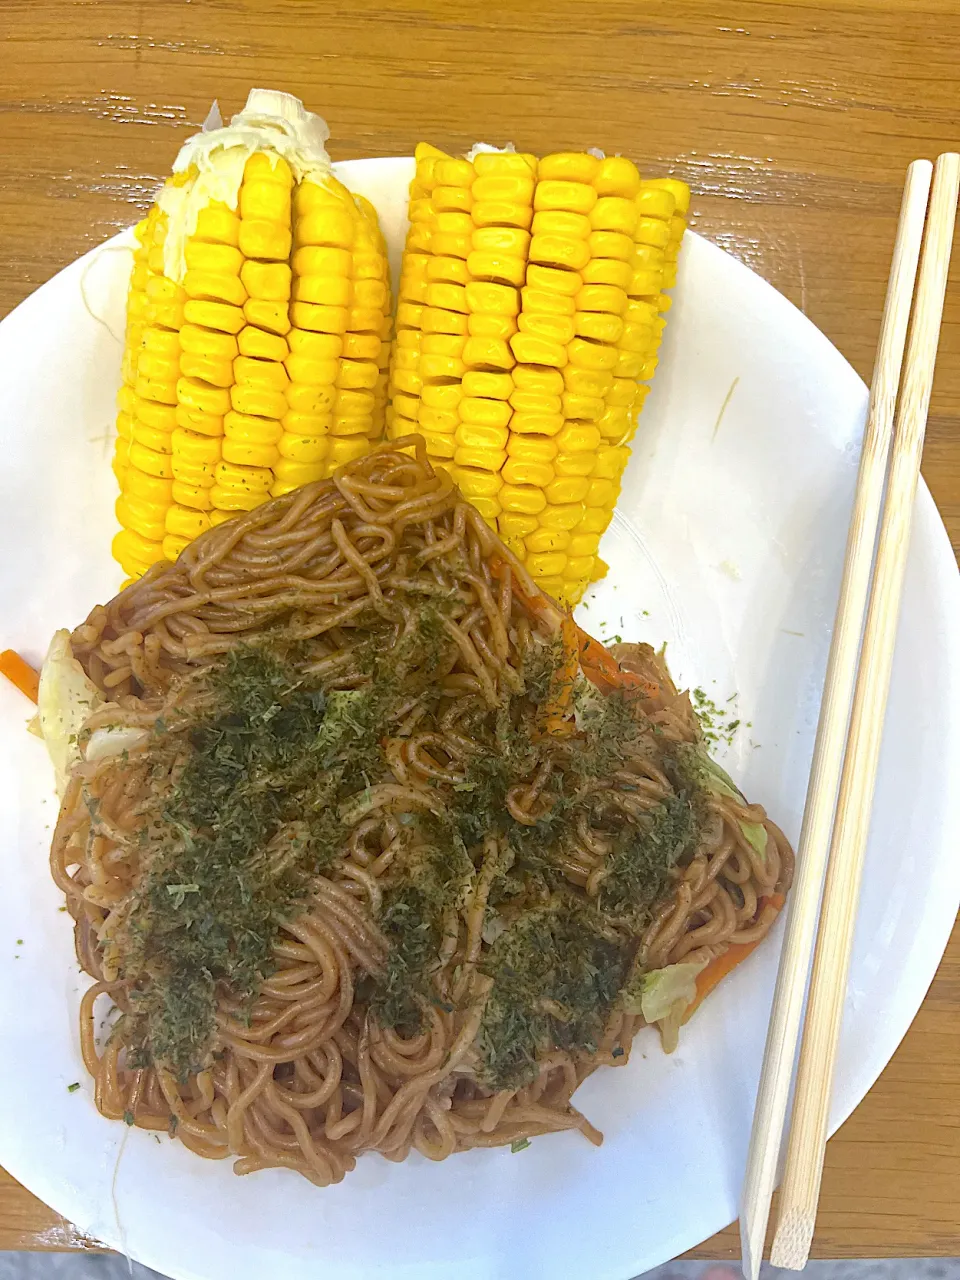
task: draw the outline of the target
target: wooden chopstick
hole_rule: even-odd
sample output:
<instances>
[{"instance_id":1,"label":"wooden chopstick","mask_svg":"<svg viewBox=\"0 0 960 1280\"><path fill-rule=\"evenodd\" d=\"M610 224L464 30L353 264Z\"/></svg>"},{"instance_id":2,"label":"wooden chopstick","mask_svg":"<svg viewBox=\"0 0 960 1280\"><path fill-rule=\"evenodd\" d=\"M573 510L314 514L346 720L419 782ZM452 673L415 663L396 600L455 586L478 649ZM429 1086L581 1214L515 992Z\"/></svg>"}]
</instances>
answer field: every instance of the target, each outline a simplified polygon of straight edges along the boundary
<instances>
[{"instance_id":1,"label":"wooden chopstick","mask_svg":"<svg viewBox=\"0 0 960 1280\"><path fill-rule=\"evenodd\" d=\"M800 1023L849 718L900 377L933 166L928 160L915 160L907 170L877 352L841 584L798 849L796 874L787 911L785 932L758 1093L740 1207L740 1230L743 1271L748 1280L758 1280L800 1029Z\"/></svg>"},{"instance_id":2,"label":"wooden chopstick","mask_svg":"<svg viewBox=\"0 0 960 1280\"><path fill-rule=\"evenodd\" d=\"M960 186L960 155L946 152L936 162L915 301L896 418L889 473L836 810L801 1048L777 1229L771 1254L773 1264L799 1270L805 1266L813 1237L827 1135L830 1096L849 969L864 853L866 846L889 686L907 553L942 316Z\"/></svg>"}]
</instances>

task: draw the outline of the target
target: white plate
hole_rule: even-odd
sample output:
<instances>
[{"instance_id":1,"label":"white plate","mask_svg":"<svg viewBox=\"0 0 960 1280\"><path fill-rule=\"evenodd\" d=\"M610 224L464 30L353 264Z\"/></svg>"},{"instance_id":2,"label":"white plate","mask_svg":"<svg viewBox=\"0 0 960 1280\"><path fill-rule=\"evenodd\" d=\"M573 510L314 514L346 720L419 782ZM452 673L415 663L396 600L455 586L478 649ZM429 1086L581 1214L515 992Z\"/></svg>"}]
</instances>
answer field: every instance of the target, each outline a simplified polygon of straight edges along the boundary
<instances>
[{"instance_id":1,"label":"white plate","mask_svg":"<svg viewBox=\"0 0 960 1280\"><path fill-rule=\"evenodd\" d=\"M23 732L27 704L8 687L0 689L0 794L4 903L0 953L0 1164L80 1228L171 1276L239 1280L528 1277L624 1280L695 1244L734 1218L776 960L776 944L765 945L716 992L687 1028L678 1053L666 1059L649 1031L641 1035L628 1069L595 1073L577 1102L607 1136L599 1151L571 1133L538 1139L523 1154L481 1150L435 1165L416 1157L399 1166L369 1155L342 1185L323 1191L282 1170L236 1179L227 1163L203 1162L177 1144L100 1119L80 1062L75 1016L83 980L45 858L56 807L41 746ZM798 830L866 396L855 372L800 313L747 269L701 238L689 236L660 368L626 478L619 513L603 544L612 571L581 613L594 633L667 640L675 675L736 707L743 723L725 763L794 838ZM936 969L960 896L958 769L960 608L957 568L933 503L923 487L918 499L875 818L845 1019L832 1124L840 1123L864 1095L901 1039ZM0 327L4 642L38 660L54 627L74 624L117 588L119 574L109 555L114 484L108 463L129 253L114 241L69 267L25 302ZM351 162L341 174L381 206L394 251L399 247L409 160Z\"/></svg>"}]
</instances>

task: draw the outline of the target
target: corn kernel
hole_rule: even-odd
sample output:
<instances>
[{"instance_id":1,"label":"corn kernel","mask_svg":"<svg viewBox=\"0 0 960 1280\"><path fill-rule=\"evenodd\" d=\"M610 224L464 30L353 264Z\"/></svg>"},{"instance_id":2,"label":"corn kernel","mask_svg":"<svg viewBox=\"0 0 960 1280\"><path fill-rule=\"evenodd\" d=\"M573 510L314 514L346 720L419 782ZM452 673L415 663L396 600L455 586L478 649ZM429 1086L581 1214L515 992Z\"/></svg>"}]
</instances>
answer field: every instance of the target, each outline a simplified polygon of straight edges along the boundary
<instances>
[{"instance_id":1,"label":"corn kernel","mask_svg":"<svg viewBox=\"0 0 960 1280\"><path fill-rule=\"evenodd\" d=\"M571 537L567 546L568 555L572 557L591 556L595 554L598 548L601 534L597 532L589 533L578 532Z\"/></svg>"},{"instance_id":2,"label":"corn kernel","mask_svg":"<svg viewBox=\"0 0 960 1280\"><path fill-rule=\"evenodd\" d=\"M567 364L568 358L566 349L560 343L528 333L519 333L510 338L510 346L516 360L522 364L543 365L561 369Z\"/></svg>"},{"instance_id":3,"label":"corn kernel","mask_svg":"<svg viewBox=\"0 0 960 1280\"><path fill-rule=\"evenodd\" d=\"M577 271L588 263L592 254L586 242L569 236L539 234L532 237L529 252L531 264L541 265Z\"/></svg>"},{"instance_id":4,"label":"corn kernel","mask_svg":"<svg viewBox=\"0 0 960 1280\"><path fill-rule=\"evenodd\" d=\"M469 314L467 325L468 334L472 337L494 339L506 343L517 331L517 323L513 317L493 314Z\"/></svg>"},{"instance_id":5,"label":"corn kernel","mask_svg":"<svg viewBox=\"0 0 960 1280\"><path fill-rule=\"evenodd\" d=\"M564 387L564 378L561 372L552 368L539 368L535 366L523 365L515 369L513 376L514 382L518 391L535 393L542 395L560 395Z\"/></svg>"},{"instance_id":6,"label":"corn kernel","mask_svg":"<svg viewBox=\"0 0 960 1280\"><path fill-rule=\"evenodd\" d=\"M464 295L469 311L475 313L489 313L515 317L520 311L520 298L515 288L505 285L482 281L472 281L465 286Z\"/></svg>"},{"instance_id":7,"label":"corn kernel","mask_svg":"<svg viewBox=\"0 0 960 1280\"><path fill-rule=\"evenodd\" d=\"M575 583L581 580L589 580L594 560L592 556L575 557L569 556L564 572L565 581Z\"/></svg>"},{"instance_id":8,"label":"corn kernel","mask_svg":"<svg viewBox=\"0 0 960 1280\"><path fill-rule=\"evenodd\" d=\"M302 216L297 220L295 230L297 246L322 246L348 249L352 247L356 232L356 223L347 210L331 206ZM255 257L271 257L276 255L268 254L249 254ZM282 257L289 257L289 243L287 251Z\"/></svg>"},{"instance_id":9,"label":"corn kernel","mask_svg":"<svg viewBox=\"0 0 960 1280\"><path fill-rule=\"evenodd\" d=\"M290 380L282 363L248 357L241 355L234 362L234 371L238 383L267 388L273 390L284 390Z\"/></svg>"},{"instance_id":10,"label":"corn kernel","mask_svg":"<svg viewBox=\"0 0 960 1280\"><path fill-rule=\"evenodd\" d=\"M437 185L432 194L432 204L434 209L439 212L470 212L474 204L474 197L470 190L463 186L445 186Z\"/></svg>"},{"instance_id":11,"label":"corn kernel","mask_svg":"<svg viewBox=\"0 0 960 1280\"><path fill-rule=\"evenodd\" d=\"M567 347L567 353L570 364L593 371L609 370L617 365L619 354L615 347L597 343L575 336Z\"/></svg>"},{"instance_id":12,"label":"corn kernel","mask_svg":"<svg viewBox=\"0 0 960 1280\"><path fill-rule=\"evenodd\" d=\"M558 453L554 464L556 475L560 477L585 477L594 474L595 459L593 455L588 453Z\"/></svg>"},{"instance_id":13,"label":"corn kernel","mask_svg":"<svg viewBox=\"0 0 960 1280\"><path fill-rule=\"evenodd\" d=\"M220 460L221 452L220 440L214 437L202 436L178 427L172 434L173 449L178 461L195 465L213 464Z\"/></svg>"},{"instance_id":14,"label":"corn kernel","mask_svg":"<svg viewBox=\"0 0 960 1280\"><path fill-rule=\"evenodd\" d=\"M597 420L597 427L603 439L618 441L632 428L631 412L622 408L608 407Z\"/></svg>"},{"instance_id":15,"label":"corn kernel","mask_svg":"<svg viewBox=\"0 0 960 1280\"><path fill-rule=\"evenodd\" d=\"M633 271L627 291L632 297L643 297L657 294L661 286L670 288L672 283L669 279L669 273L661 270L641 270Z\"/></svg>"},{"instance_id":16,"label":"corn kernel","mask_svg":"<svg viewBox=\"0 0 960 1280\"><path fill-rule=\"evenodd\" d=\"M295 488L321 478L323 471L322 464L297 462L293 460L281 458L274 467L274 473L277 479L272 491L276 490L279 485L286 485L290 488ZM289 489L281 489L282 493Z\"/></svg>"},{"instance_id":17,"label":"corn kernel","mask_svg":"<svg viewBox=\"0 0 960 1280\"><path fill-rule=\"evenodd\" d=\"M340 439L331 438L330 445L330 454L326 464L329 475L339 467L343 466L363 455L369 447L367 440L354 438Z\"/></svg>"},{"instance_id":18,"label":"corn kernel","mask_svg":"<svg viewBox=\"0 0 960 1280\"><path fill-rule=\"evenodd\" d=\"M224 418L222 414L208 412L198 408L185 405L177 405L175 412L176 424L189 431L204 435L219 436L223 434L223 428Z\"/></svg>"},{"instance_id":19,"label":"corn kernel","mask_svg":"<svg viewBox=\"0 0 960 1280\"><path fill-rule=\"evenodd\" d=\"M422 340L421 349L423 355L440 356L451 358L460 358L467 340L465 336L456 334L432 333L423 336Z\"/></svg>"},{"instance_id":20,"label":"corn kernel","mask_svg":"<svg viewBox=\"0 0 960 1280\"><path fill-rule=\"evenodd\" d=\"M513 368L515 361L513 354L505 341L493 338L471 336L464 347L463 358L464 364L469 368L500 370L509 370Z\"/></svg>"},{"instance_id":21,"label":"corn kernel","mask_svg":"<svg viewBox=\"0 0 960 1280\"><path fill-rule=\"evenodd\" d=\"M266 496L263 492L237 488L227 488L216 484L211 491L214 504L219 511L229 513L251 510L260 504Z\"/></svg>"},{"instance_id":22,"label":"corn kernel","mask_svg":"<svg viewBox=\"0 0 960 1280\"><path fill-rule=\"evenodd\" d=\"M524 283L526 267L523 259L516 256L477 251L472 251L467 258L467 270L474 279L489 280L511 284L518 287Z\"/></svg>"},{"instance_id":23,"label":"corn kernel","mask_svg":"<svg viewBox=\"0 0 960 1280\"><path fill-rule=\"evenodd\" d=\"M311 414L320 414L327 413L332 409L336 394L335 389L329 385L312 386L304 385L294 382L286 390L286 401L290 410Z\"/></svg>"},{"instance_id":24,"label":"corn kernel","mask_svg":"<svg viewBox=\"0 0 960 1280\"><path fill-rule=\"evenodd\" d=\"M647 363L647 356L644 351L634 352L627 350L621 350L618 354L617 362L614 366L614 372L617 377L626 378L642 379L644 369Z\"/></svg>"},{"instance_id":25,"label":"corn kernel","mask_svg":"<svg viewBox=\"0 0 960 1280\"><path fill-rule=\"evenodd\" d=\"M532 434L518 435L514 433L510 438L507 445L507 453L509 458L526 461L551 462L557 453L558 449L555 439Z\"/></svg>"},{"instance_id":26,"label":"corn kernel","mask_svg":"<svg viewBox=\"0 0 960 1280\"><path fill-rule=\"evenodd\" d=\"M587 507L601 507L611 510L616 498L616 487L613 481L606 479L598 478L590 481L584 501Z\"/></svg>"},{"instance_id":27,"label":"corn kernel","mask_svg":"<svg viewBox=\"0 0 960 1280\"><path fill-rule=\"evenodd\" d=\"M578 272L538 264L530 262L526 272L526 283L536 288L569 296L576 296L581 290L582 280Z\"/></svg>"},{"instance_id":28,"label":"corn kernel","mask_svg":"<svg viewBox=\"0 0 960 1280\"><path fill-rule=\"evenodd\" d=\"M235 412L269 418L282 418L289 406L283 391L269 386L237 383L230 390L230 403Z\"/></svg>"},{"instance_id":29,"label":"corn kernel","mask_svg":"<svg viewBox=\"0 0 960 1280\"><path fill-rule=\"evenodd\" d=\"M622 315L626 309L628 300L626 292L614 286L604 285L582 285L576 297L576 302L578 311L601 312Z\"/></svg>"},{"instance_id":30,"label":"corn kernel","mask_svg":"<svg viewBox=\"0 0 960 1280\"><path fill-rule=\"evenodd\" d=\"M593 476L614 481L619 481L629 459L630 450L625 446L603 446L598 448L592 472Z\"/></svg>"},{"instance_id":31,"label":"corn kernel","mask_svg":"<svg viewBox=\"0 0 960 1280\"><path fill-rule=\"evenodd\" d=\"M291 410L285 416L282 423L284 429L294 434L318 436L328 434L332 423L332 413L307 413ZM279 433L275 438L279 440Z\"/></svg>"},{"instance_id":32,"label":"corn kernel","mask_svg":"<svg viewBox=\"0 0 960 1280\"><path fill-rule=\"evenodd\" d=\"M632 268L630 262L606 258L593 258L580 272L584 284L612 285L626 291L632 277Z\"/></svg>"},{"instance_id":33,"label":"corn kernel","mask_svg":"<svg viewBox=\"0 0 960 1280\"><path fill-rule=\"evenodd\" d=\"M428 285L425 291L425 299L427 306L465 314L468 310L466 291L463 286L445 282L437 282Z\"/></svg>"},{"instance_id":34,"label":"corn kernel","mask_svg":"<svg viewBox=\"0 0 960 1280\"><path fill-rule=\"evenodd\" d=\"M295 301L290 305L290 317L294 326L312 331L343 335L347 329L348 312L344 306L332 306Z\"/></svg>"},{"instance_id":35,"label":"corn kernel","mask_svg":"<svg viewBox=\"0 0 960 1280\"><path fill-rule=\"evenodd\" d=\"M458 445L454 455L454 460L458 467L466 467L479 469L500 474L499 473L506 459L505 451L485 448L478 448L462 447Z\"/></svg>"},{"instance_id":36,"label":"corn kernel","mask_svg":"<svg viewBox=\"0 0 960 1280\"><path fill-rule=\"evenodd\" d=\"M531 230L534 236L558 236L586 241L592 229L590 218L583 214L553 209L555 210L542 210L534 215Z\"/></svg>"},{"instance_id":37,"label":"corn kernel","mask_svg":"<svg viewBox=\"0 0 960 1280\"><path fill-rule=\"evenodd\" d=\"M247 357L275 361L284 361L290 352L288 342L284 337L247 325L239 334L237 340L239 354Z\"/></svg>"},{"instance_id":38,"label":"corn kernel","mask_svg":"<svg viewBox=\"0 0 960 1280\"><path fill-rule=\"evenodd\" d=\"M166 507L172 500L172 486L169 478L156 476L151 473L144 472L133 464L127 472L126 493L147 502Z\"/></svg>"},{"instance_id":39,"label":"corn kernel","mask_svg":"<svg viewBox=\"0 0 960 1280\"><path fill-rule=\"evenodd\" d=\"M419 372L422 380L441 379L452 379L461 378L467 370L462 360L448 356L424 354L420 357Z\"/></svg>"},{"instance_id":40,"label":"corn kernel","mask_svg":"<svg viewBox=\"0 0 960 1280\"><path fill-rule=\"evenodd\" d=\"M418 409L417 421L424 430L439 434L446 434L453 435L460 423L459 416L455 410L449 409L433 408L423 402Z\"/></svg>"},{"instance_id":41,"label":"corn kernel","mask_svg":"<svg viewBox=\"0 0 960 1280\"><path fill-rule=\"evenodd\" d=\"M198 212L194 239L237 246L239 242L240 217L224 204L212 202Z\"/></svg>"},{"instance_id":42,"label":"corn kernel","mask_svg":"<svg viewBox=\"0 0 960 1280\"><path fill-rule=\"evenodd\" d=\"M217 489L264 495L268 493L273 480L273 472L268 468L240 466L227 462L219 462L215 469L215 482ZM214 498L215 505L221 505L215 497Z\"/></svg>"},{"instance_id":43,"label":"corn kernel","mask_svg":"<svg viewBox=\"0 0 960 1280\"><path fill-rule=\"evenodd\" d=\"M547 506L547 501L542 489L529 486L518 486L505 483L499 491L498 497L503 510L529 516L535 516L543 512Z\"/></svg>"},{"instance_id":44,"label":"corn kernel","mask_svg":"<svg viewBox=\"0 0 960 1280\"><path fill-rule=\"evenodd\" d=\"M350 306L353 300L353 286L350 280L342 276L301 276L294 281L292 297L295 301L316 304L330 307L345 308Z\"/></svg>"},{"instance_id":45,"label":"corn kernel","mask_svg":"<svg viewBox=\"0 0 960 1280\"><path fill-rule=\"evenodd\" d=\"M466 315L460 313L441 309L437 307L426 307L423 312L421 325L423 333L463 335L467 333Z\"/></svg>"},{"instance_id":46,"label":"corn kernel","mask_svg":"<svg viewBox=\"0 0 960 1280\"><path fill-rule=\"evenodd\" d=\"M263 329L282 336L289 332L291 326L287 303L251 298L244 305L242 315L246 322L255 327ZM229 331L236 333L243 327L242 323L238 328Z\"/></svg>"},{"instance_id":47,"label":"corn kernel","mask_svg":"<svg viewBox=\"0 0 960 1280\"><path fill-rule=\"evenodd\" d=\"M368 390L358 389L340 389L337 396L336 405L336 412L338 419L365 417L372 415L374 408L374 401L372 393Z\"/></svg>"},{"instance_id":48,"label":"corn kernel","mask_svg":"<svg viewBox=\"0 0 960 1280\"><path fill-rule=\"evenodd\" d=\"M136 443L161 454L172 454L171 433L147 426L135 419L132 424L131 437Z\"/></svg>"},{"instance_id":49,"label":"corn kernel","mask_svg":"<svg viewBox=\"0 0 960 1280\"><path fill-rule=\"evenodd\" d=\"M583 516L584 508L582 502L570 502L563 504L547 504L541 514L541 525L548 528L565 530L569 532L579 525Z\"/></svg>"},{"instance_id":50,"label":"corn kernel","mask_svg":"<svg viewBox=\"0 0 960 1280\"><path fill-rule=\"evenodd\" d=\"M532 334L536 336L564 346L570 342L575 336L574 322L569 317L557 315L524 312L518 319L519 332Z\"/></svg>"},{"instance_id":51,"label":"corn kernel","mask_svg":"<svg viewBox=\"0 0 960 1280\"><path fill-rule=\"evenodd\" d=\"M470 186L474 179L474 166L468 161L461 158L445 158L436 160L435 175L438 184L452 186Z\"/></svg>"},{"instance_id":52,"label":"corn kernel","mask_svg":"<svg viewBox=\"0 0 960 1280\"><path fill-rule=\"evenodd\" d=\"M181 506L205 512L209 512L213 505L211 495L210 488L205 488L175 479L172 483L172 500Z\"/></svg>"},{"instance_id":53,"label":"corn kernel","mask_svg":"<svg viewBox=\"0 0 960 1280\"><path fill-rule=\"evenodd\" d=\"M366 439L371 436L373 429L373 417L372 412L364 413L356 413L351 409L344 414L335 411L331 427L330 437L331 441L336 437L362 437Z\"/></svg>"},{"instance_id":54,"label":"corn kernel","mask_svg":"<svg viewBox=\"0 0 960 1280\"><path fill-rule=\"evenodd\" d=\"M457 409L463 394L460 386L456 384L451 385L433 385L424 387L422 399L424 404L433 408L445 410Z\"/></svg>"},{"instance_id":55,"label":"corn kernel","mask_svg":"<svg viewBox=\"0 0 960 1280\"><path fill-rule=\"evenodd\" d=\"M463 285L470 281L465 262L460 258L448 256L436 256L428 259L425 268L425 280Z\"/></svg>"},{"instance_id":56,"label":"corn kernel","mask_svg":"<svg viewBox=\"0 0 960 1280\"><path fill-rule=\"evenodd\" d=\"M568 391L577 394L600 397L605 397L613 382L613 373L609 371L588 369L577 365L569 364L563 371L564 382Z\"/></svg>"},{"instance_id":57,"label":"corn kernel","mask_svg":"<svg viewBox=\"0 0 960 1280\"><path fill-rule=\"evenodd\" d=\"M523 539L538 529L539 525L536 515L527 515L511 511L504 511L498 522L498 531L501 537L508 541Z\"/></svg>"},{"instance_id":58,"label":"corn kernel","mask_svg":"<svg viewBox=\"0 0 960 1280\"><path fill-rule=\"evenodd\" d=\"M184 247L184 259L188 274L192 271L208 272L235 276L239 275L244 261L242 253L232 245L210 244L190 238Z\"/></svg>"},{"instance_id":59,"label":"corn kernel","mask_svg":"<svg viewBox=\"0 0 960 1280\"><path fill-rule=\"evenodd\" d=\"M499 452L505 450L508 438L508 432L506 426L500 426L492 424L463 422L457 430L456 435L456 441L458 448L493 450Z\"/></svg>"},{"instance_id":60,"label":"corn kernel","mask_svg":"<svg viewBox=\"0 0 960 1280\"><path fill-rule=\"evenodd\" d=\"M183 319L193 325L218 331L225 334L236 335L245 326L244 311L238 306L214 301L190 299L183 306ZM249 300L245 305L250 306Z\"/></svg>"},{"instance_id":61,"label":"corn kernel","mask_svg":"<svg viewBox=\"0 0 960 1280\"><path fill-rule=\"evenodd\" d=\"M277 421L231 411L224 416L224 434L227 439L246 444L264 447L275 444L282 433L281 425Z\"/></svg>"},{"instance_id":62,"label":"corn kernel","mask_svg":"<svg viewBox=\"0 0 960 1280\"><path fill-rule=\"evenodd\" d=\"M326 458L330 450L330 436L313 436L299 435L289 432L284 432L277 446L279 455L289 460L306 463L317 463Z\"/></svg>"},{"instance_id":63,"label":"corn kernel","mask_svg":"<svg viewBox=\"0 0 960 1280\"><path fill-rule=\"evenodd\" d=\"M494 226L503 226L520 228L525 230L529 228L532 222L533 212L529 204L516 201L505 200L503 201L482 201L475 204L471 215L473 226L479 228Z\"/></svg>"},{"instance_id":64,"label":"corn kernel","mask_svg":"<svg viewBox=\"0 0 960 1280\"><path fill-rule=\"evenodd\" d=\"M172 506L166 511L165 524L166 532L189 541L193 539L210 528L209 518L201 511L191 510L178 506Z\"/></svg>"},{"instance_id":65,"label":"corn kernel","mask_svg":"<svg viewBox=\"0 0 960 1280\"><path fill-rule=\"evenodd\" d=\"M432 238L431 247L435 255L464 260L468 257L472 246L470 233L451 233L435 232Z\"/></svg>"},{"instance_id":66,"label":"corn kernel","mask_svg":"<svg viewBox=\"0 0 960 1280\"><path fill-rule=\"evenodd\" d=\"M247 298L247 291L239 278L233 275L195 270L187 270L184 277L183 287L187 297L228 303L240 307Z\"/></svg>"},{"instance_id":67,"label":"corn kernel","mask_svg":"<svg viewBox=\"0 0 960 1280\"><path fill-rule=\"evenodd\" d=\"M548 436L554 436L561 430L564 424L563 414L559 413L554 414L522 411L514 411L510 424L512 432L522 434L530 434Z\"/></svg>"},{"instance_id":68,"label":"corn kernel","mask_svg":"<svg viewBox=\"0 0 960 1280\"><path fill-rule=\"evenodd\" d=\"M647 217L639 217L634 235L635 241L639 244L645 244L665 249L669 242L671 237L670 225L659 219Z\"/></svg>"},{"instance_id":69,"label":"corn kernel","mask_svg":"<svg viewBox=\"0 0 960 1280\"><path fill-rule=\"evenodd\" d=\"M379 335L364 333L348 333L343 336L342 345L342 355L347 358L380 361L384 344Z\"/></svg>"},{"instance_id":70,"label":"corn kernel","mask_svg":"<svg viewBox=\"0 0 960 1280\"><path fill-rule=\"evenodd\" d=\"M539 288L528 286L521 290L520 296L523 311L562 316L572 316L575 311L575 302L573 297Z\"/></svg>"},{"instance_id":71,"label":"corn kernel","mask_svg":"<svg viewBox=\"0 0 960 1280\"><path fill-rule=\"evenodd\" d=\"M551 552L565 551L571 541L570 534L564 530L547 528L538 528L524 539L527 552L534 554L540 554Z\"/></svg>"},{"instance_id":72,"label":"corn kernel","mask_svg":"<svg viewBox=\"0 0 960 1280\"><path fill-rule=\"evenodd\" d=\"M505 481L511 484L520 486L531 485L543 489L555 479L555 472L553 467L550 463L536 460L525 460L508 457L502 469L502 474Z\"/></svg>"},{"instance_id":73,"label":"corn kernel","mask_svg":"<svg viewBox=\"0 0 960 1280\"><path fill-rule=\"evenodd\" d=\"M601 444L601 435L599 430L595 425L578 422L568 422L557 437L557 444L560 451L565 454L588 451L592 454Z\"/></svg>"},{"instance_id":74,"label":"corn kernel","mask_svg":"<svg viewBox=\"0 0 960 1280\"><path fill-rule=\"evenodd\" d=\"M462 388L464 396L503 400L508 400L513 393L514 389L513 379L507 373L494 373L475 370L469 370L462 375Z\"/></svg>"},{"instance_id":75,"label":"corn kernel","mask_svg":"<svg viewBox=\"0 0 960 1280\"><path fill-rule=\"evenodd\" d=\"M588 214L597 201L597 191L585 182L563 179L545 179L541 178L537 184L534 196L534 210L563 210L584 214ZM539 172L543 173L542 161Z\"/></svg>"},{"instance_id":76,"label":"corn kernel","mask_svg":"<svg viewBox=\"0 0 960 1280\"><path fill-rule=\"evenodd\" d=\"M295 250L292 261L293 272L297 277L314 275L325 276L350 276L353 270L354 261L349 251L339 247L306 245ZM279 269L274 266L267 266L264 271L267 279L280 279L271 274ZM410 255L405 261L405 270L411 266L415 255ZM264 269L264 264L248 264L252 267ZM251 295L255 291L250 289Z\"/></svg>"},{"instance_id":77,"label":"corn kernel","mask_svg":"<svg viewBox=\"0 0 960 1280\"><path fill-rule=\"evenodd\" d=\"M592 181L595 188L600 196L617 196L631 198L637 195L641 188L640 176L635 165L624 157L614 156L601 160L597 171Z\"/></svg>"},{"instance_id":78,"label":"corn kernel","mask_svg":"<svg viewBox=\"0 0 960 1280\"><path fill-rule=\"evenodd\" d=\"M603 343L613 344L618 342L624 332L624 321L618 316L606 312L576 312L573 323L574 332L580 337Z\"/></svg>"},{"instance_id":79,"label":"corn kernel","mask_svg":"<svg viewBox=\"0 0 960 1280\"><path fill-rule=\"evenodd\" d=\"M453 435L446 435L439 433L433 433L423 430L428 455L432 458L448 461L453 459L457 447Z\"/></svg>"},{"instance_id":80,"label":"corn kernel","mask_svg":"<svg viewBox=\"0 0 960 1280\"><path fill-rule=\"evenodd\" d=\"M511 416L510 406L503 401L474 397L465 397L460 401L459 410L461 420L465 423L473 423L489 427L506 428Z\"/></svg>"},{"instance_id":81,"label":"corn kernel","mask_svg":"<svg viewBox=\"0 0 960 1280\"><path fill-rule=\"evenodd\" d=\"M598 199L590 213L589 220L592 229L598 231L613 231L633 237L638 221L638 212L636 204L632 200L621 197L607 196Z\"/></svg>"}]
</instances>

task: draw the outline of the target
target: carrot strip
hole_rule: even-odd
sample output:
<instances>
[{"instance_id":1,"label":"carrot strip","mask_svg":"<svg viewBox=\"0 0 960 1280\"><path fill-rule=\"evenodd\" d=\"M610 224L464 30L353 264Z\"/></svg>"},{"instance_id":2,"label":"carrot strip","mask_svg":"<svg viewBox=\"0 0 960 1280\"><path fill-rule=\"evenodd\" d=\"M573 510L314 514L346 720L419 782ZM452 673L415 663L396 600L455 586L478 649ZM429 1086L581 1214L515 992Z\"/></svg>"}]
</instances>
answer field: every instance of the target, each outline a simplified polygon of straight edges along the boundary
<instances>
[{"instance_id":1,"label":"carrot strip","mask_svg":"<svg viewBox=\"0 0 960 1280\"><path fill-rule=\"evenodd\" d=\"M602 692L609 693L616 690L638 690L644 697L653 698L659 694L659 688L636 673L622 669L612 654L598 641L578 626L577 630L580 646L580 664L584 674Z\"/></svg>"},{"instance_id":2,"label":"carrot strip","mask_svg":"<svg viewBox=\"0 0 960 1280\"><path fill-rule=\"evenodd\" d=\"M0 653L0 673L12 683L28 698L35 704L38 702L39 673L33 668L15 651L8 649Z\"/></svg>"},{"instance_id":3,"label":"carrot strip","mask_svg":"<svg viewBox=\"0 0 960 1280\"><path fill-rule=\"evenodd\" d=\"M696 978L696 996L684 1015L684 1023L689 1019L702 1002L725 977L753 952L764 938L748 943L731 945L727 950L708 964ZM770 894L760 897L760 908L771 904L779 914L785 902L785 895L781 893Z\"/></svg>"},{"instance_id":4,"label":"carrot strip","mask_svg":"<svg viewBox=\"0 0 960 1280\"><path fill-rule=\"evenodd\" d=\"M568 717L575 681L579 667L578 646L578 629L569 616L565 616L561 624L562 663L552 675L548 700L545 706L545 726L547 733L556 736L570 736L575 726Z\"/></svg>"}]
</instances>

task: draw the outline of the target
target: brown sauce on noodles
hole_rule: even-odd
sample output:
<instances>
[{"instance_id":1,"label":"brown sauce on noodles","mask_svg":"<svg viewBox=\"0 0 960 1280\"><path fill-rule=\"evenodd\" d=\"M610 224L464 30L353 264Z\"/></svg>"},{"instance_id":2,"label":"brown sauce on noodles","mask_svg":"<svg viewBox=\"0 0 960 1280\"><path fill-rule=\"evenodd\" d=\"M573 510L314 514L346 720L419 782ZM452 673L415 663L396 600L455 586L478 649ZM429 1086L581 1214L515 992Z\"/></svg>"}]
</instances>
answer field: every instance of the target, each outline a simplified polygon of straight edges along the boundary
<instances>
[{"instance_id":1,"label":"brown sauce on noodles","mask_svg":"<svg viewBox=\"0 0 960 1280\"><path fill-rule=\"evenodd\" d=\"M95 981L82 1001L82 1048L103 1115L173 1132L198 1155L234 1159L237 1173L286 1166L323 1185L340 1180L365 1150L399 1160L414 1148L432 1159L573 1127L601 1140L570 1098L596 1066L624 1064L642 1020L625 996L646 973L680 962L706 962L764 935L776 914L770 903L789 886L793 855L777 827L733 790L709 786L695 714L648 646L619 646L614 656L644 681L638 690L601 693L568 666L559 611L538 595L526 573L413 440L397 443L200 537L173 566L157 567L74 631L73 650L109 702L87 719L80 745L104 725L143 729L137 745L75 766L52 847L51 866L75 920L79 960ZM105 1045L95 1037L94 1008L106 996L120 1013Z\"/></svg>"}]
</instances>

